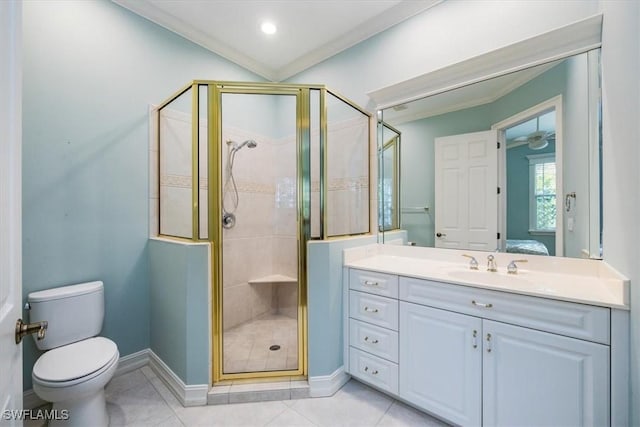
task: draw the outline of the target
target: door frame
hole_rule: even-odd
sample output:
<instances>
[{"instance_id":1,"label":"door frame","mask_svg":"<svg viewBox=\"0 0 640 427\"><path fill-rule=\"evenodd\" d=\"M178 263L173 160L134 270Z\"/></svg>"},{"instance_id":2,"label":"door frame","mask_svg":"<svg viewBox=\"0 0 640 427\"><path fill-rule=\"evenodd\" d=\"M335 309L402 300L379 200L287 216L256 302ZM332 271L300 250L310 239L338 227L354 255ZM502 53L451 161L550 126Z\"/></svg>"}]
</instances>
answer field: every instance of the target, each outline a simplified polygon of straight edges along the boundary
<instances>
[{"instance_id":1,"label":"door frame","mask_svg":"<svg viewBox=\"0 0 640 427\"><path fill-rule=\"evenodd\" d=\"M498 180L501 191L498 203L498 228L501 234L500 244L502 249L506 249L507 227L506 199L507 191L506 160L507 149L505 135L506 129L522 123L551 110L555 110L556 131L555 151L556 167L556 220L555 243L555 256L564 256L564 241L563 188L563 99L561 94L556 96L509 117L491 126L491 129L498 130L498 140L501 145L498 156Z\"/></svg>"},{"instance_id":2,"label":"door frame","mask_svg":"<svg viewBox=\"0 0 640 427\"><path fill-rule=\"evenodd\" d=\"M311 238L310 221L310 199L304 195L310 193L310 111L309 107L310 91L309 87L284 87L243 84L220 84L210 83L208 87L208 160L208 220L209 240L212 246L211 256L213 348L211 353L213 372L212 383L229 380L281 377L306 376L308 371L307 318L306 245ZM223 279L222 204L222 162L223 150L222 125L222 94L247 94L296 96L296 102L297 209L298 275L298 366L297 370L280 370L224 374L223 369Z\"/></svg>"},{"instance_id":3,"label":"door frame","mask_svg":"<svg viewBox=\"0 0 640 427\"><path fill-rule=\"evenodd\" d=\"M0 58L0 119L0 233L2 237L0 244L0 335L3 339L0 343L0 411L22 409L23 397L22 364L22 345L16 343L14 338L16 321L22 314L22 127L22 2L12 0L0 3ZM18 418L5 420L11 425L23 425Z\"/></svg>"}]
</instances>

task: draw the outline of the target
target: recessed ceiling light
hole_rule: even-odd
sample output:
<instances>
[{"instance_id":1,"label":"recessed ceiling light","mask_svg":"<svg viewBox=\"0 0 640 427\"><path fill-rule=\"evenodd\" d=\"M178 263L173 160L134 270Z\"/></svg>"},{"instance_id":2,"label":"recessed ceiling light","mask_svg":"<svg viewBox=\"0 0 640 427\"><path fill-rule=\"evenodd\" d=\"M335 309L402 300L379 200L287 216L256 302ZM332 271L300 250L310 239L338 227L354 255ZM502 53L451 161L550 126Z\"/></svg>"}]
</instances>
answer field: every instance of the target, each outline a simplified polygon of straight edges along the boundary
<instances>
[{"instance_id":1,"label":"recessed ceiling light","mask_svg":"<svg viewBox=\"0 0 640 427\"><path fill-rule=\"evenodd\" d=\"M277 30L277 28L275 24L271 22L267 21L266 21L262 23L261 28L262 32L269 35L275 34Z\"/></svg>"}]
</instances>

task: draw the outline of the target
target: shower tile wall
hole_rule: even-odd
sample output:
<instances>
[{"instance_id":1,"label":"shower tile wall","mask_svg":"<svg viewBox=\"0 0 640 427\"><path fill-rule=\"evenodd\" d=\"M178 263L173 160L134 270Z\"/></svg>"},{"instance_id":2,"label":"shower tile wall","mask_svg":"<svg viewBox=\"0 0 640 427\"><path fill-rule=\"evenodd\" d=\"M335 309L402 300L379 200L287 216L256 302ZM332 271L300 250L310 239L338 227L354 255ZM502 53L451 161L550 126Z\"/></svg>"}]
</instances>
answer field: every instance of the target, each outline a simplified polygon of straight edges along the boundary
<instances>
[{"instance_id":1,"label":"shower tile wall","mask_svg":"<svg viewBox=\"0 0 640 427\"><path fill-rule=\"evenodd\" d=\"M238 189L239 203L236 212L236 227L223 230L223 243L224 329L228 330L253 319L280 312L277 295L281 285L266 283L249 284L249 281L263 278L271 275L278 274L296 277L296 270L284 269L283 254L276 253L277 248L285 245L279 240L282 216L278 204L275 172L279 169L277 163L286 142L234 128L230 126L224 126L223 141L232 140L240 143L251 138L259 143L256 148L240 150L236 155L234 163L234 175ZM294 215L293 226L289 236L289 257L296 263L296 224ZM226 167L228 148L224 142L223 153L223 172ZM230 189L226 198L227 210L231 209ZM291 140L289 149L296 149ZM227 175L223 174L223 185ZM291 155L295 158L295 150Z\"/></svg>"}]
</instances>

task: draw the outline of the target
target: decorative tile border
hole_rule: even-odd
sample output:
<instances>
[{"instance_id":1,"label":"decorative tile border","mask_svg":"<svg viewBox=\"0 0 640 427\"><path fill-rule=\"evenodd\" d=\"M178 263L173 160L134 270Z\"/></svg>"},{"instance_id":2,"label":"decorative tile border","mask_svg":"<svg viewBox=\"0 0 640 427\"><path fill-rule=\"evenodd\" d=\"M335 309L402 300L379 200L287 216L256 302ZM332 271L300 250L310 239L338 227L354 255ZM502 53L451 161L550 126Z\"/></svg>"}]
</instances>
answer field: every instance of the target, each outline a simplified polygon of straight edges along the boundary
<instances>
[{"instance_id":1,"label":"decorative tile border","mask_svg":"<svg viewBox=\"0 0 640 427\"><path fill-rule=\"evenodd\" d=\"M341 178L330 180L328 186L328 191L352 190L369 188L369 178L366 176L355 177ZM320 192L319 181L311 181L311 192Z\"/></svg>"},{"instance_id":2,"label":"decorative tile border","mask_svg":"<svg viewBox=\"0 0 640 427\"><path fill-rule=\"evenodd\" d=\"M328 185L328 191L355 190L369 188L369 178L365 176L341 178L331 180ZM277 189L277 185L268 183L262 183L250 181L238 181L236 183L239 192L263 194L275 194ZM160 185L165 187L188 188L192 188L192 180L191 176L185 175L176 175L166 174L161 176L160 181ZM208 189L208 178L200 178L199 183L200 189ZM319 181L311 181L311 192L319 192Z\"/></svg>"}]
</instances>

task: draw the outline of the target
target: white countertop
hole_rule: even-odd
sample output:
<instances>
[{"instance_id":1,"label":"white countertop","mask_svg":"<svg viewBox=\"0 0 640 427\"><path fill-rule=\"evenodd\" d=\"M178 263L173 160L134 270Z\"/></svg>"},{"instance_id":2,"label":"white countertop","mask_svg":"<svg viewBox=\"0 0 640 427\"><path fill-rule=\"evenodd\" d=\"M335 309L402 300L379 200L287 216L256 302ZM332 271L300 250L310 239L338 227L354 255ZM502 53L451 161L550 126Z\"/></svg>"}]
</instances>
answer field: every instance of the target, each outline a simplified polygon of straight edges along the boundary
<instances>
[{"instance_id":1,"label":"white countertop","mask_svg":"<svg viewBox=\"0 0 640 427\"><path fill-rule=\"evenodd\" d=\"M496 258L499 272L486 272L486 252L460 251L447 249L421 248L387 245L370 245L365 247L344 250L344 265L348 267L469 286L561 300L629 310L629 280L614 270L603 261L585 260L517 254L493 254ZM518 275L507 274L506 268L511 259L527 259L528 263L518 264ZM476 257L480 265L479 270L470 270L468 259L460 257L462 253L467 253Z\"/></svg>"}]
</instances>

